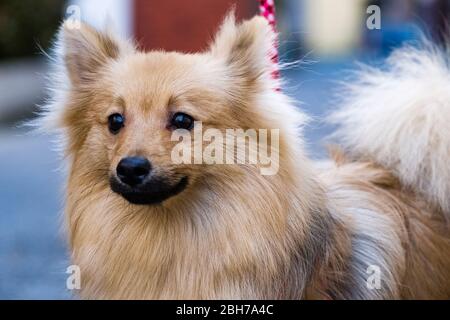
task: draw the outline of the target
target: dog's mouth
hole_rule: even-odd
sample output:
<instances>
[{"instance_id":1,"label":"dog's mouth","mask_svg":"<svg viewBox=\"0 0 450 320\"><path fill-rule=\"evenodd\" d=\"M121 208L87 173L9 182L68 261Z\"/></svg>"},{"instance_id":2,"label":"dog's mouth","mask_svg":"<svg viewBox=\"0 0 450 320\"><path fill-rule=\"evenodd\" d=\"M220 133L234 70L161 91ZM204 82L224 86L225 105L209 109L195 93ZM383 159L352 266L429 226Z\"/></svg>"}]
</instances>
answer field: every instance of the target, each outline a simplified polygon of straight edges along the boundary
<instances>
[{"instance_id":1,"label":"dog's mouth","mask_svg":"<svg viewBox=\"0 0 450 320\"><path fill-rule=\"evenodd\" d=\"M188 177L183 177L175 184L170 184L167 180L159 178L154 178L144 183L144 184L132 187L124 184L115 177L110 177L110 184L112 191L120 195L132 204L141 205L157 205L172 197L177 195L185 190L188 185Z\"/></svg>"}]
</instances>

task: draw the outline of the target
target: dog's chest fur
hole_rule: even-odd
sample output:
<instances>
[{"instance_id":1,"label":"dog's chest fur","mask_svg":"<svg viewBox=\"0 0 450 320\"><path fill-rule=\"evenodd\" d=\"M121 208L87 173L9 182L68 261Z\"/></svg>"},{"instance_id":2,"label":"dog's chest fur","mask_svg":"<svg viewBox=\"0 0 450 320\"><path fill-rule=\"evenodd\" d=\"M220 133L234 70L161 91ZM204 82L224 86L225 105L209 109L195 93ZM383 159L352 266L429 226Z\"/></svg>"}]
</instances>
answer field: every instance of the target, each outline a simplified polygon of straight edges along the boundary
<instances>
[{"instance_id":1,"label":"dog's chest fur","mask_svg":"<svg viewBox=\"0 0 450 320\"><path fill-rule=\"evenodd\" d=\"M81 296L90 298L164 299L195 298L303 298L305 288L312 276L317 256L325 254L326 230L329 226L327 215L319 210L311 217L312 212L298 195L285 193L280 197L273 191L277 184L260 176L252 184L252 192L243 192L243 188L249 189L249 180L244 177L220 188L214 185L198 185L193 191L178 200L157 207L133 206L110 191L107 185L95 185L83 183L88 187L82 188L80 179L86 179L86 174L80 173L75 165L69 184L67 211L74 264L81 266L82 276Z\"/></svg>"}]
</instances>

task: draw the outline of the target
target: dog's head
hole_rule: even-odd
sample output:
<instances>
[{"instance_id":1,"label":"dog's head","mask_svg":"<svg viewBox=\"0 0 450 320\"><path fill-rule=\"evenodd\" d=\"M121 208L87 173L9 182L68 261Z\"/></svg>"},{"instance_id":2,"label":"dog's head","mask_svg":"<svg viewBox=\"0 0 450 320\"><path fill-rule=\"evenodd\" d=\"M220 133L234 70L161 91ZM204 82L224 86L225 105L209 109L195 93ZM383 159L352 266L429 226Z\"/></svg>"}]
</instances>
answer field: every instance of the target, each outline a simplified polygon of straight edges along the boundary
<instances>
[{"instance_id":1,"label":"dog's head","mask_svg":"<svg viewBox=\"0 0 450 320\"><path fill-rule=\"evenodd\" d=\"M46 118L64 128L68 139L66 149L75 161L82 162L77 168L85 168L86 175L107 181L112 189L133 204L156 204L182 192L198 179L214 170L220 170L218 165L206 167L195 163L178 163L173 160L174 149L181 141L172 139L174 131L178 130L185 135L191 134L199 122L204 130L213 128L222 132L229 128L266 128L254 106L259 93L273 89L277 84L270 77L272 66L269 53L274 40L273 31L263 18L257 17L238 25L231 14L222 25L210 48L202 53L195 54L155 51L147 53L138 51L133 45L108 33L100 32L85 24L78 28L64 24L59 34L58 49L62 73L67 83L63 94L56 101ZM188 145L193 156L197 141Z\"/></svg>"}]
</instances>

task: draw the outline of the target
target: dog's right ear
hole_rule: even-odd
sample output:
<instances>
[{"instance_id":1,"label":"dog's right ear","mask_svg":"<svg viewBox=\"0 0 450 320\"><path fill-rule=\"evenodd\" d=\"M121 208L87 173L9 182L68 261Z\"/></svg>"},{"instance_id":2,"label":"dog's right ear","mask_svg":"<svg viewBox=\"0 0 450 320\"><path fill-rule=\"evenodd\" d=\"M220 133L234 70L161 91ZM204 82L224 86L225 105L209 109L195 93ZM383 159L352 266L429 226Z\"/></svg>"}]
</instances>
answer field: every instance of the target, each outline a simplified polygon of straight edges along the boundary
<instances>
[{"instance_id":1,"label":"dog's right ear","mask_svg":"<svg viewBox=\"0 0 450 320\"><path fill-rule=\"evenodd\" d=\"M63 62L69 78L73 86L81 84L86 84L96 79L100 70L111 61L119 59L121 56L134 51L134 47L126 41L115 37L111 33L105 32L99 32L92 27L84 23L75 26L66 21L61 27L58 36L58 45Z\"/></svg>"}]
</instances>

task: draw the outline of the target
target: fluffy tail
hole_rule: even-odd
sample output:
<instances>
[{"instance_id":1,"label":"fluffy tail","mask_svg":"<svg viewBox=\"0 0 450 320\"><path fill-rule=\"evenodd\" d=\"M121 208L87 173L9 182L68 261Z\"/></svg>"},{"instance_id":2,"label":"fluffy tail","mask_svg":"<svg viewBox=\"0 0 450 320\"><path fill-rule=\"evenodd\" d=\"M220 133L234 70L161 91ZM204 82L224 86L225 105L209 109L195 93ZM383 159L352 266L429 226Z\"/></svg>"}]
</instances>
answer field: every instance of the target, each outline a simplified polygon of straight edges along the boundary
<instances>
[{"instance_id":1,"label":"fluffy tail","mask_svg":"<svg viewBox=\"0 0 450 320\"><path fill-rule=\"evenodd\" d=\"M394 52L387 61L386 68L380 69L365 67L358 74L358 81L347 86L347 90L343 105L331 118L332 122L338 125L336 135L347 152L354 156L368 158L393 171L403 185L420 193L433 204L439 206L450 220L450 57L449 53L427 44L426 48L419 49L411 47L405 47Z\"/></svg>"}]
</instances>

